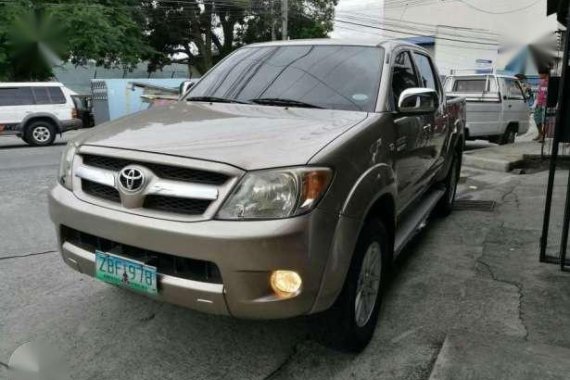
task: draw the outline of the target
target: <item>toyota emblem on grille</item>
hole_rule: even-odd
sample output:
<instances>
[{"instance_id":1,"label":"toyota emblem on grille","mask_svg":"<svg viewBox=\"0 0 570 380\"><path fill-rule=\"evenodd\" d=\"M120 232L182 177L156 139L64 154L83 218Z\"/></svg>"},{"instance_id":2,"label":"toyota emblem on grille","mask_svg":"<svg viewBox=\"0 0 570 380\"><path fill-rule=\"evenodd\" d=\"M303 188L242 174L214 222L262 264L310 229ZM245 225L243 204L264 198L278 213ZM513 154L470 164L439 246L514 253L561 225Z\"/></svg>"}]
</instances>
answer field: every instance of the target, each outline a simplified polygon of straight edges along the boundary
<instances>
[{"instance_id":1,"label":"toyota emblem on grille","mask_svg":"<svg viewBox=\"0 0 570 380\"><path fill-rule=\"evenodd\" d=\"M140 190L143 186L145 181L145 177L143 172L141 169L134 167L124 167L119 174L119 183L122 189L129 192L136 192Z\"/></svg>"}]
</instances>

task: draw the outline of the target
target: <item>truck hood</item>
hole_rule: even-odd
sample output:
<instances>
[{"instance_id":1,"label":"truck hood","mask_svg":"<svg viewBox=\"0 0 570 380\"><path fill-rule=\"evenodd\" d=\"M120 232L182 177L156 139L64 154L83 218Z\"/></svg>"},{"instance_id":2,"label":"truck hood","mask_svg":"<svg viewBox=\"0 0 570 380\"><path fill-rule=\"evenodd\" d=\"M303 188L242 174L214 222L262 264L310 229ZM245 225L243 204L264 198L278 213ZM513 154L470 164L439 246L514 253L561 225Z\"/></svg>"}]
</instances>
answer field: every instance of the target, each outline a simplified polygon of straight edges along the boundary
<instances>
[{"instance_id":1,"label":"truck hood","mask_svg":"<svg viewBox=\"0 0 570 380\"><path fill-rule=\"evenodd\" d=\"M367 117L367 113L346 111L214 103L186 103L180 102L169 106L153 108L147 111L137 113L97 127L81 135L76 142L80 144L151 152L221 162L248 170L274 167L300 165L307 163L317 152L337 137Z\"/></svg>"}]
</instances>

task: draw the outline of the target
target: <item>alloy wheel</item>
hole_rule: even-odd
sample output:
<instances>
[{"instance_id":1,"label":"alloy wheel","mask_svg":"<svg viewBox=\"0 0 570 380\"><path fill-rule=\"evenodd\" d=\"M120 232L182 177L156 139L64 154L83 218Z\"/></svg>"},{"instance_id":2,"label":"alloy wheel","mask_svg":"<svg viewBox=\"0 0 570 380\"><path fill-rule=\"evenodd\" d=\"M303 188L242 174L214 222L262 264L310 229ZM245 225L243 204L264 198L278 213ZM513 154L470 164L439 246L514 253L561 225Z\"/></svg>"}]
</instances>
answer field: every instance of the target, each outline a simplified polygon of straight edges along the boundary
<instances>
[{"instance_id":1,"label":"alloy wheel","mask_svg":"<svg viewBox=\"0 0 570 380\"><path fill-rule=\"evenodd\" d=\"M34 139L35 140L39 143L46 143L51 137L51 132L48 127L43 126L39 126L33 129L32 135Z\"/></svg>"},{"instance_id":2,"label":"alloy wheel","mask_svg":"<svg viewBox=\"0 0 570 380\"><path fill-rule=\"evenodd\" d=\"M373 241L369 246L366 251L362 264L358 280L355 302L355 321L358 327L362 327L366 325L372 316L377 300L380 289L382 266L382 254L380 242Z\"/></svg>"}]
</instances>

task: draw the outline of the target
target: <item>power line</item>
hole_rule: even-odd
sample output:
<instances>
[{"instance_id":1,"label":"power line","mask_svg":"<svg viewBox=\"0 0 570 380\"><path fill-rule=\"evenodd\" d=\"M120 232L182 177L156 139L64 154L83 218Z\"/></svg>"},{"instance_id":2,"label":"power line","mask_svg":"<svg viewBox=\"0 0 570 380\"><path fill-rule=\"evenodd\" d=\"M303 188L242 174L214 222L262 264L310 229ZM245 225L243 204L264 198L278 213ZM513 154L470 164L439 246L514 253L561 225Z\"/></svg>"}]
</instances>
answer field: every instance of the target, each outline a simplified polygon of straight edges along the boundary
<instances>
[{"instance_id":1,"label":"power line","mask_svg":"<svg viewBox=\"0 0 570 380\"><path fill-rule=\"evenodd\" d=\"M386 31L401 34L410 35L409 31L400 30L372 25L366 24L350 21L335 18L336 23L337 22L364 27ZM492 46L496 47L498 43L487 43L483 42L466 40L434 36L428 36L436 39L448 41L468 43L471 44L488 46Z\"/></svg>"},{"instance_id":2,"label":"power line","mask_svg":"<svg viewBox=\"0 0 570 380\"><path fill-rule=\"evenodd\" d=\"M447 27L436 25L417 23L410 21L399 21L385 18L379 25L374 18L369 17L351 16L343 14L341 17L353 21L371 24L382 27L393 27L406 30L406 31L410 30L424 34L435 34L443 36L455 37L476 38L479 40L495 43L497 42L497 38L493 38L494 35L491 35L487 33L476 30L470 30L465 28ZM447 31L443 32L437 28L439 27L453 29L452 31ZM466 35L466 33L470 34L472 35Z\"/></svg>"},{"instance_id":3,"label":"power line","mask_svg":"<svg viewBox=\"0 0 570 380\"><path fill-rule=\"evenodd\" d=\"M518 12L521 11L528 9L543 1L544 0L537 0L527 5L520 8L515 9L506 11L499 11L497 12L493 11L489 11L478 7L470 3L465 0L456 0L458 1L473 9L483 13L494 15L499 15Z\"/></svg>"}]
</instances>

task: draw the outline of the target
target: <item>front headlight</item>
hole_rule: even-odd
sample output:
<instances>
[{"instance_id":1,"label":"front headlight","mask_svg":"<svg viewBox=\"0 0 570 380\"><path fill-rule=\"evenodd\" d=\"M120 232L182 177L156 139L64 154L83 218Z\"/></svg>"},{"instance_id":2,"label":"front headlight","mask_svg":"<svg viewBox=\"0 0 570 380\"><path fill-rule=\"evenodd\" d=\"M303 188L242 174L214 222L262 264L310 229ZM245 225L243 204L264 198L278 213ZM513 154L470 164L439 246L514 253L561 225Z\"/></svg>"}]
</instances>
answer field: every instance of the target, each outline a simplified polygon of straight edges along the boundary
<instances>
[{"instance_id":1,"label":"front headlight","mask_svg":"<svg viewBox=\"0 0 570 380\"><path fill-rule=\"evenodd\" d=\"M71 141L67 145L63 153L61 158L59 171L58 178L59 183L63 186L72 191L72 168L73 160L77 152L77 145Z\"/></svg>"},{"instance_id":2,"label":"front headlight","mask_svg":"<svg viewBox=\"0 0 570 380\"><path fill-rule=\"evenodd\" d=\"M294 168L251 172L245 175L233 192L225 202L217 215L217 219L274 219L285 218L302 214L310 211L315 207L328 187L332 177L332 170L325 168Z\"/></svg>"}]
</instances>

